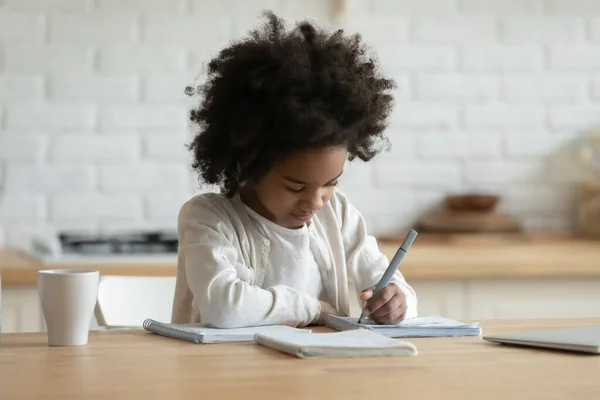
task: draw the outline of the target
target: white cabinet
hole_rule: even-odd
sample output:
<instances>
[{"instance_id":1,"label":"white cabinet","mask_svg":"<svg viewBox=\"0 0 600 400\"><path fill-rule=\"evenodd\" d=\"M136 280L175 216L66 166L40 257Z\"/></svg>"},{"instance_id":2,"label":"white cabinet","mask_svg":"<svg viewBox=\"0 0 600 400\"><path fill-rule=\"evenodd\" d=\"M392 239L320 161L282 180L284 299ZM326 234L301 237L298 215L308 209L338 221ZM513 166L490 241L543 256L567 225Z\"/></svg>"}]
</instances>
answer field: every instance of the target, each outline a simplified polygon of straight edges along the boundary
<instances>
[{"instance_id":1,"label":"white cabinet","mask_svg":"<svg viewBox=\"0 0 600 400\"><path fill-rule=\"evenodd\" d=\"M418 309L419 315L438 315L454 319L463 319L468 318L467 310L466 291L466 287L465 283L457 281L418 281L410 283L417 295Z\"/></svg>"},{"instance_id":2,"label":"white cabinet","mask_svg":"<svg viewBox=\"0 0 600 400\"><path fill-rule=\"evenodd\" d=\"M512 319L561 318L600 318L600 280L467 280L463 281L427 282L418 281L413 284L419 299L419 315L435 314L457 319L477 320L488 319Z\"/></svg>"},{"instance_id":3,"label":"white cabinet","mask_svg":"<svg viewBox=\"0 0 600 400\"><path fill-rule=\"evenodd\" d=\"M501 319L524 318L574 318L600 317L600 280L520 281L502 280L504 281L478 281L467 285L466 295L469 299L467 304L470 308L468 315L473 319Z\"/></svg>"},{"instance_id":4,"label":"white cabinet","mask_svg":"<svg viewBox=\"0 0 600 400\"><path fill-rule=\"evenodd\" d=\"M10 287L3 287L2 292L2 333L23 332L36 332L45 331L45 323L36 286L12 286Z\"/></svg>"}]
</instances>

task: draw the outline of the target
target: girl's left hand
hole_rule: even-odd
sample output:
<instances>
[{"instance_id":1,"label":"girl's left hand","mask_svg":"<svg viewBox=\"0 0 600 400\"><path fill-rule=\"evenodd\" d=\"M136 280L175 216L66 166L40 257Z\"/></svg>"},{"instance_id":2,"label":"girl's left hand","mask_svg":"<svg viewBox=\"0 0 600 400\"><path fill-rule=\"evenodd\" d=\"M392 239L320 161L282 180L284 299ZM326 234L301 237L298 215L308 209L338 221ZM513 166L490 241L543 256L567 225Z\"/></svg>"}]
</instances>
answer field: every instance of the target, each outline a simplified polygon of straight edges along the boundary
<instances>
[{"instance_id":1,"label":"girl's left hand","mask_svg":"<svg viewBox=\"0 0 600 400\"><path fill-rule=\"evenodd\" d=\"M373 292L374 287L363 290L359 298L364 301L370 300L363 310L369 318L380 324L397 324L403 320L406 312L406 297L404 293L396 283L390 283L379 292L375 298L371 299Z\"/></svg>"}]
</instances>

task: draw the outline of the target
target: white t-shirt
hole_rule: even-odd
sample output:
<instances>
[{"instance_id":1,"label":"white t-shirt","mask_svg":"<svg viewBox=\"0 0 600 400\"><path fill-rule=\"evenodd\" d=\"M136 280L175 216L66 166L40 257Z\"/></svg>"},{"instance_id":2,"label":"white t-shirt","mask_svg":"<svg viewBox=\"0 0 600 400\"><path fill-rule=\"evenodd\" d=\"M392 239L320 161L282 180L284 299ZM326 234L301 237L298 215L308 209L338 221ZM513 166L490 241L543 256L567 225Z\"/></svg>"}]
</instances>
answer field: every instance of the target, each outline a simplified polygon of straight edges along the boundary
<instances>
[{"instance_id":1,"label":"white t-shirt","mask_svg":"<svg viewBox=\"0 0 600 400\"><path fill-rule=\"evenodd\" d=\"M270 250L264 281L262 287L266 289L279 285L285 285L323 301L327 302L327 298L318 266L310 247L310 241L318 239L312 236L312 228L310 222L297 229L289 229L281 226L269 220L256 212L246 205L245 207L257 230L261 232L269 241Z\"/></svg>"}]
</instances>

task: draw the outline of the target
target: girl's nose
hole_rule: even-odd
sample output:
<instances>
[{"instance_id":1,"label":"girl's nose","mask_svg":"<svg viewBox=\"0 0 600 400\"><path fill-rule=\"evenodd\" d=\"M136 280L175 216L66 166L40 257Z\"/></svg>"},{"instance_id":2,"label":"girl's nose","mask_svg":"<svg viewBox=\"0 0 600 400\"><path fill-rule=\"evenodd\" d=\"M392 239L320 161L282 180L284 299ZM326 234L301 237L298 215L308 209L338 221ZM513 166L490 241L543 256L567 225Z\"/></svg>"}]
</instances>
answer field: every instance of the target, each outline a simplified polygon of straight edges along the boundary
<instances>
[{"instance_id":1,"label":"girl's nose","mask_svg":"<svg viewBox=\"0 0 600 400\"><path fill-rule=\"evenodd\" d=\"M301 207L304 212L315 212L322 208L324 203L323 198L320 189L309 195L305 198L303 203L302 203Z\"/></svg>"}]
</instances>

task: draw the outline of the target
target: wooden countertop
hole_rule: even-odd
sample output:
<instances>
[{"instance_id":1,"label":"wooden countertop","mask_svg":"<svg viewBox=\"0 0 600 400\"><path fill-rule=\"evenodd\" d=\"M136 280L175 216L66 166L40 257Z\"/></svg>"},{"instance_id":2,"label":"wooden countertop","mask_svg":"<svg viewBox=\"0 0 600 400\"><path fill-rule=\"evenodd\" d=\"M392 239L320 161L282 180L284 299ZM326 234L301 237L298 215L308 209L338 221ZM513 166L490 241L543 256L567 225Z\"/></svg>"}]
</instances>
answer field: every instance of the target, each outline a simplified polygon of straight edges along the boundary
<instances>
[{"instance_id":1,"label":"wooden countertop","mask_svg":"<svg viewBox=\"0 0 600 400\"><path fill-rule=\"evenodd\" d=\"M586 240L560 235L540 236L525 237L522 241L515 238L482 237L478 238L459 236L451 240L427 240L418 245L416 240L405 258L400 269L407 279L412 280L527 279L569 279L600 278L600 240ZM390 259L397 249L399 242L379 241L380 248Z\"/></svg>"},{"instance_id":2,"label":"wooden countertop","mask_svg":"<svg viewBox=\"0 0 600 400\"><path fill-rule=\"evenodd\" d=\"M408 339L419 348L417 356L343 359L300 359L251 343L197 345L136 330L91 332L88 345L79 347L47 347L45 333L3 334L0 350L0 398L5 399L129 399L201 398L230 399L362 399L368 398L437 399L457 400L472 399L596 399L600 398L600 357L547 350L511 347L488 343L480 337ZM600 320L572 320L481 321L484 334L587 324L600 324Z\"/></svg>"},{"instance_id":3,"label":"wooden countertop","mask_svg":"<svg viewBox=\"0 0 600 400\"><path fill-rule=\"evenodd\" d=\"M525 279L573 279L600 278L600 240L584 240L562 235L544 235L532 236L524 239L477 236L434 237L430 235L420 235L412 246L401 267L402 274L409 280ZM80 268L87 269L97 269L104 275L153 276L174 276L176 271L176 256L144 257L85 258L62 259L42 263L22 255L0 250L0 268L2 268L2 280L4 285L35 284L37 277L37 270L44 269ZM399 240L389 239L381 239L379 243L381 250L391 259L398 248Z\"/></svg>"},{"instance_id":4,"label":"wooden countertop","mask_svg":"<svg viewBox=\"0 0 600 400\"><path fill-rule=\"evenodd\" d=\"M139 257L134 256L114 257L76 257L53 260L40 261L19 253L0 249L0 267L2 274L2 285L28 285L35 284L37 280L37 271L47 269L88 269L99 270L101 275L138 276L176 276L177 256L153 256Z\"/></svg>"}]
</instances>

